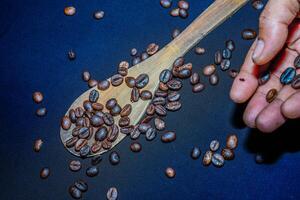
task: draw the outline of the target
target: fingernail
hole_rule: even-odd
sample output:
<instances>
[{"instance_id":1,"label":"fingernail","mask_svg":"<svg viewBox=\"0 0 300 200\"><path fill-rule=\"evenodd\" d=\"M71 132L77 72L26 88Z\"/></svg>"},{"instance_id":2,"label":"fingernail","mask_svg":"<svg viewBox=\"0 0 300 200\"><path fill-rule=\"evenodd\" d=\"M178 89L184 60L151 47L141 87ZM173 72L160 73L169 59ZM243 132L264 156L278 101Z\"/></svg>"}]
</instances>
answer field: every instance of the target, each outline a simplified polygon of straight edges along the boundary
<instances>
[{"instance_id":1,"label":"fingernail","mask_svg":"<svg viewBox=\"0 0 300 200\"><path fill-rule=\"evenodd\" d=\"M264 41L260 39L258 39L255 49L252 56L252 59L255 60L260 57L263 51L264 47Z\"/></svg>"}]
</instances>

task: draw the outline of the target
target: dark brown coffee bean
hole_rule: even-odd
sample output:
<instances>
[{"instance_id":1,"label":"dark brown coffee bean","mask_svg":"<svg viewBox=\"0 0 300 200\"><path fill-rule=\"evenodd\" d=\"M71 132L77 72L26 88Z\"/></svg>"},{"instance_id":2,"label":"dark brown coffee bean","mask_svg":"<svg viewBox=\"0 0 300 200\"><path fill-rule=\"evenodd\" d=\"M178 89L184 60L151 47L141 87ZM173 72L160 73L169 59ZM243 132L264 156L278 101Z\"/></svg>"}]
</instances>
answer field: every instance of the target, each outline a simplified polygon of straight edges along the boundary
<instances>
[{"instance_id":1,"label":"dark brown coffee bean","mask_svg":"<svg viewBox=\"0 0 300 200\"><path fill-rule=\"evenodd\" d=\"M273 88L274 89L269 90L267 94L266 95L266 100L269 104L270 103L277 97L278 91L277 90Z\"/></svg>"},{"instance_id":2,"label":"dark brown coffee bean","mask_svg":"<svg viewBox=\"0 0 300 200\"><path fill-rule=\"evenodd\" d=\"M159 90L164 91L168 91L169 88L168 88L167 84L160 82L159 83Z\"/></svg>"},{"instance_id":3,"label":"dark brown coffee bean","mask_svg":"<svg viewBox=\"0 0 300 200\"><path fill-rule=\"evenodd\" d=\"M149 56L147 53L148 52L143 52L141 55L141 59L142 61L147 59Z\"/></svg>"},{"instance_id":4,"label":"dark brown coffee bean","mask_svg":"<svg viewBox=\"0 0 300 200\"><path fill-rule=\"evenodd\" d=\"M84 158L87 157L87 156L90 152L90 146L88 145L83 146L80 150L80 157Z\"/></svg>"},{"instance_id":5,"label":"dark brown coffee bean","mask_svg":"<svg viewBox=\"0 0 300 200\"><path fill-rule=\"evenodd\" d=\"M82 197L82 193L79 189L74 186L70 186L68 192L69 190L69 194L70 194L72 198L77 199L81 199Z\"/></svg>"},{"instance_id":6,"label":"dark brown coffee bean","mask_svg":"<svg viewBox=\"0 0 300 200\"><path fill-rule=\"evenodd\" d=\"M78 180L74 182L74 186L77 188L82 192L86 192L88 190L88 186L86 182L82 180Z\"/></svg>"},{"instance_id":7,"label":"dark brown coffee bean","mask_svg":"<svg viewBox=\"0 0 300 200\"><path fill-rule=\"evenodd\" d=\"M191 155L192 159L196 160L197 159L199 158L201 154L201 150L197 147L193 147L192 152L191 150Z\"/></svg>"},{"instance_id":8,"label":"dark brown coffee bean","mask_svg":"<svg viewBox=\"0 0 300 200\"><path fill-rule=\"evenodd\" d=\"M160 5L164 8L170 8L172 4L172 0L160 0Z\"/></svg>"},{"instance_id":9,"label":"dark brown coffee bean","mask_svg":"<svg viewBox=\"0 0 300 200\"><path fill-rule=\"evenodd\" d=\"M138 139L141 133L138 128L138 126L136 126L132 132L130 133L130 137L133 141L134 140Z\"/></svg>"},{"instance_id":10,"label":"dark brown coffee bean","mask_svg":"<svg viewBox=\"0 0 300 200\"><path fill-rule=\"evenodd\" d=\"M182 85L182 82L178 80L172 79L174 80L170 80L167 84L169 88L169 89L173 90L177 90L181 89Z\"/></svg>"},{"instance_id":11,"label":"dark brown coffee bean","mask_svg":"<svg viewBox=\"0 0 300 200\"><path fill-rule=\"evenodd\" d=\"M175 8L170 11L170 15L173 17L178 17L179 15L179 10L181 9L177 8Z\"/></svg>"},{"instance_id":12,"label":"dark brown coffee bean","mask_svg":"<svg viewBox=\"0 0 300 200\"><path fill-rule=\"evenodd\" d=\"M120 127L124 127L129 125L130 123L130 118L126 116L127 117L121 117L119 120L118 124Z\"/></svg>"},{"instance_id":13,"label":"dark brown coffee bean","mask_svg":"<svg viewBox=\"0 0 300 200\"><path fill-rule=\"evenodd\" d=\"M84 71L83 73L82 71L82 77L83 81L88 82L90 80L91 76L89 72L88 71Z\"/></svg>"},{"instance_id":14,"label":"dark brown coffee bean","mask_svg":"<svg viewBox=\"0 0 300 200\"><path fill-rule=\"evenodd\" d=\"M78 106L75 110L75 116L78 118L83 116L84 115L84 111L83 108L79 107Z\"/></svg>"},{"instance_id":15,"label":"dark brown coffee bean","mask_svg":"<svg viewBox=\"0 0 300 200\"><path fill-rule=\"evenodd\" d=\"M190 83L193 85L197 84L198 82L199 84L200 78L200 77L198 73L193 73L190 78Z\"/></svg>"},{"instance_id":16,"label":"dark brown coffee bean","mask_svg":"<svg viewBox=\"0 0 300 200\"><path fill-rule=\"evenodd\" d=\"M109 113L104 113L103 119L104 123L108 126L110 126L114 124L114 120L113 116Z\"/></svg>"},{"instance_id":17,"label":"dark brown coffee bean","mask_svg":"<svg viewBox=\"0 0 300 200\"><path fill-rule=\"evenodd\" d=\"M125 80L126 85L130 88L136 87L135 86L136 82L134 77L126 77Z\"/></svg>"},{"instance_id":18,"label":"dark brown coffee bean","mask_svg":"<svg viewBox=\"0 0 300 200\"><path fill-rule=\"evenodd\" d=\"M141 133L146 133L149 128L151 128L151 125L146 123L142 123L140 124L139 124L138 128Z\"/></svg>"},{"instance_id":19,"label":"dark brown coffee bean","mask_svg":"<svg viewBox=\"0 0 300 200\"><path fill-rule=\"evenodd\" d=\"M68 139L65 144L66 147L69 148L73 147L77 142L78 141L78 137L73 137L69 139Z\"/></svg>"},{"instance_id":20,"label":"dark brown coffee bean","mask_svg":"<svg viewBox=\"0 0 300 200\"><path fill-rule=\"evenodd\" d=\"M114 124L114 125L110 127L110 130L108 136L107 135L107 140L110 142L114 142L117 138L119 134L119 130L118 126Z\"/></svg>"},{"instance_id":21,"label":"dark brown coffee bean","mask_svg":"<svg viewBox=\"0 0 300 200\"><path fill-rule=\"evenodd\" d=\"M176 174L175 170L173 168L169 167L167 169L166 167L165 174L168 178L174 178Z\"/></svg>"},{"instance_id":22,"label":"dark brown coffee bean","mask_svg":"<svg viewBox=\"0 0 300 200\"><path fill-rule=\"evenodd\" d=\"M123 61L121 62L120 63L118 69L118 73L123 76L126 76L128 73L129 63L127 61Z\"/></svg>"},{"instance_id":23,"label":"dark brown coffee bean","mask_svg":"<svg viewBox=\"0 0 300 200\"><path fill-rule=\"evenodd\" d=\"M203 55L205 53L205 49L200 47L196 47L195 49L195 53L199 55Z\"/></svg>"},{"instance_id":24,"label":"dark brown coffee bean","mask_svg":"<svg viewBox=\"0 0 300 200\"><path fill-rule=\"evenodd\" d=\"M300 55L299 55L295 58L294 63L294 65L296 69L299 69L300 67Z\"/></svg>"},{"instance_id":25,"label":"dark brown coffee bean","mask_svg":"<svg viewBox=\"0 0 300 200\"><path fill-rule=\"evenodd\" d=\"M165 105L166 103L166 99L162 97L156 97L152 100L152 104L156 106L157 105Z\"/></svg>"},{"instance_id":26,"label":"dark brown coffee bean","mask_svg":"<svg viewBox=\"0 0 300 200\"><path fill-rule=\"evenodd\" d=\"M107 192L107 196L106 194L107 200L117 200L118 196L118 193L116 188L115 187L111 187Z\"/></svg>"},{"instance_id":27,"label":"dark brown coffee bean","mask_svg":"<svg viewBox=\"0 0 300 200\"><path fill-rule=\"evenodd\" d=\"M158 90L154 92L156 93L154 95L157 97L167 97L168 95L169 94L165 91Z\"/></svg>"},{"instance_id":28,"label":"dark brown coffee bean","mask_svg":"<svg viewBox=\"0 0 300 200\"><path fill-rule=\"evenodd\" d=\"M136 48L132 48L130 52L130 55L133 56L137 55L137 51L138 52Z\"/></svg>"},{"instance_id":29,"label":"dark brown coffee bean","mask_svg":"<svg viewBox=\"0 0 300 200\"><path fill-rule=\"evenodd\" d=\"M110 114L114 116L116 116L120 114L121 110L120 104L119 106L118 104L116 105L110 110Z\"/></svg>"},{"instance_id":30,"label":"dark brown coffee bean","mask_svg":"<svg viewBox=\"0 0 300 200\"><path fill-rule=\"evenodd\" d=\"M252 7L257 10L259 10L263 9L264 5L262 1L260 0L253 0L252 3Z\"/></svg>"},{"instance_id":31,"label":"dark brown coffee bean","mask_svg":"<svg viewBox=\"0 0 300 200\"><path fill-rule=\"evenodd\" d=\"M176 67L174 68L182 66L184 63L185 62L184 57L180 57L176 59L173 64L173 67Z\"/></svg>"},{"instance_id":32,"label":"dark brown coffee bean","mask_svg":"<svg viewBox=\"0 0 300 200\"><path fill-rule=\"evenodd\" d=\"M155 116L145 116L140 122L140 124L145 123L150 123L150 122L153 118Z\"/></svg>"},{"instance_id":33,"label":"dark brown coffee bean","mask_svg":"<svg viewBox=\"0 0 300 200\"><path fill-rule=\"evenodd\" d=\"M149 105L146 110L146 114L152 116L150 115L154 115L155 111L155 106L153 104L149 104Z\"/></svg>"},{"instance_id":34,"label":"dark brown coffee bean","mask_svg":"<svg viewBox=\"0 0 300 200\"><path fill-rule=\"evenodd\" d=\"M246 40L251 40L255 38L256 38L257 34L255 30L251 29L244 29L241 34L243 39Z\"/></svg>"},{"instance_id":35,"label":"dark brown coffee bean","mask_svg":"<svg viewBox=\"0 0 300 200\"><path fill-rule=\"evenodd\" d=\"M154 124L156 129L160 131L164 130L166 126L165 123L165 121L160 118L156 117L154 120Z\"/></svg>"},{"instance_id":36,"label":"dark brown coffee bean","mask_svg":"<svg viewBox=\"0 0 300 200\"><path fill-rule=\"evenodd\" d=\"M291 83L292 83L293 80L296 75L296 72L295 68L291 67L289 67L285 69L283 73L282 73L280 77L280 81L283 85L287 85Z\"/></svg>"},{"instance_id":37,"label":"dark brown coffee bean","mask_svg":"<svg viewBox=\"0 0 300 200\"><path fill-rule=\"evenodd\" d=\"M92 153L96 153L100 151L102 147L102 143L100 141L96 141L95 144L94 142L91 148L91 151Z\"/></svg>"},{"instance_id":38,"label":"dark brown coffee bean","mask_svg":"<svg viewBox=\"0 0 300 200\"><path fill-rule=\"evenodd\" d=\"M69 117L72 123L75 123L76 122L76 118L75 111L74 109L70 109L69 113Z\"/></svg>"},{"instance_id":39,"label":"dark brown coffee bean","mask_svg":"<svg viewBox=\"0 0 300 200\"><path fill-rule=\"evenodd\" d=\"M106 127L104 126L103 126L97 130L95 134L95 140L98 141L104 141L102 140L106 139L107 135L108 135L108 131Z\"/></svg>"},{"instance_id":40,"label":"dark brown coffee bean","mask_svg":"<svg viewBox=\"0 0 300 200\"><path fill-rule=\"evenodd\" d=\"M92 106L93 110L98 111L102 111L104 107L101 103L92 103Z\"/></svg>"},{"instance_id":41,"label":"dark brown coffee bean","mask_svg":"<svg viewBox=\"0 0 300 200\"><path fill-rule=\"evenodd\" d=\"M214 166L218 167L222 167L224 164L224 160L223 156L218 153L214 153L212 157L212 162Z\"/></svg>"},{"instance_id":42,"label":"dark brown coffee bean","mask_svg":"<svg viewBox=\"0 0 300 200\"><path fill-rule=\"evenodd\" d=\"M130 148L132 152L140 152L142 148L141 144L137 142L133 142L132 144L131 142Z\"/></svg>"},{"instance_id":43,"label":"dark brown coffee bean","mask_svg":"<svg viewBox=\"0 0 300 200\"><path fill-rule=\"evenodd\" d=\"M238 71L234 69L230 69L228 72L228 74L232 79L233 77L233 79L237 77L238 73Z\"/></svg>"},{"instance_id":44,"label":"dark brown coffee bean","mask_svg":"<svg viewBox=\"0 0 300 200\"><path fill-rule=\"evenodd\" d=\"M159 45L155 44L156 43L152 43L150 44L149 44L146 51L149 56L150 54L150 56L155 54L159 49Z\"/></svg>"},{"instance_id":45,"label":"dark brown coffee bean","mask_svg":"<svg viewBox=\"0 0 300 200\"><path fill-rule=\"evenodd\" d=\"M207 166L211 164L212 160L213 153L210 151L208 151L204 154L202 162L204 166Z\"/></svg>"},{"instance_id":46,"label":"dark brown coffee bean","mask_svg":"<svg viewBox=\"0 0 300 200\"><path fill-rule=\"evenodd\" d=\"M136 65L141 62L141 58L137 56L138 57L133 58L132 61L132 66Z\"/></svg>"},{"instance_id":47,"label":"dark brown coffee bean","mask_svg":"<svg viewBox=\"0 0 300 200\"><path fill-rule=\"evenodd\" d=\"M222 150L221 154L225 160L233 160L235 156L234 151L230 149L229 149L226 148Z\"/></svg>"},{"instance_id":48,"label":"dark brown coffee bean","mask_svg":"<svg viewBox=\"0 0 300 200\"><path fill-rule=\"evenodd\" d=\"M94 156L91 160L91 164L94 166L99 164L102 160L102 156L98 155L99 156Z\"/></svg>"},{"instance_id":49,"label":"dark brown coffee bean","mask_svg":"<svg viewBox=\"0 0 300 200\"><path fill-rule=\"evenodd\" d=\"M76 143L75 144L75 151L81 151L79 150L89 142L85 139L78 139Z\"/></svg>"},{"instance_id":50,"label":"dark brown coffee bean","mask_svg":"<svg viewBox=\"0 0 300 200\"><path fill-rule=\"evenodd\" d=\"M201 83L197 83L199 84L195 84L192 89L192 90L194 93L198 93L204 90L205 89L205 85Z\"/></svg>"},{"instance_id":51,"label":"dark brown coffee bean","mask_svg":"<svg viewBox=\"0 0 300 200\"><path fill-rule=\"evenodd\" d=\"M47 113L47 109L44 107L40 108L39 107L36 111L36 115L40 117L42 117L46 115Z\"/></svg>"},{"instance_id":52,"label":"dark brown coffee bean","mask_svg":"<svg viewBox=\"0 0 300 200\"><path fill-rule=\"evenodd\" d=\"M226 140L226 147L230 149L234 149L236 148L238 144L238 140L237 136L233 134L234 135L229 135Z\"/></svg>"},{"instance_id":53,"label":"dark brown coffee bean","mask_svg":"<svg viewBox=\"0 0 300 200\"><path fill-rule=\"evenodd\" d=\"M134 130L134 126L132 125L124 127L122 127L120 128L120 132L124 134L128 135Z\"/></svg>"},{"instance_id":54,"label":"dark brown coffee bean","mask_svg":"<svg viewBox=\"0 0 300 200\"><path fill-rule=\"evenodd\" d=\"M40 139L36 139L38 140L35 140L33 148L35 152L39 152L40 151L43 144L43 141Z\"/></svg>"},{"instance_id":55,"label":"dark brown coffee bean","mask_svg":"<svg viewBox=\"0 0 300 200\"><path fill-rule=\"evenodd\" d=\"M112 143L110 141L106 140L105 139L102 143L102 148L106 150L110 149L112 147Z\"/></svg>"},{"instance_id":56,"label":"dark brown coffee bean","mask_svg":"<svg viewBox=\"0 0 300 200\"><path fill-rule=\"evenodd\" d=\"M175 132L167 131L169 132L165 132L161 137L161 141L165 143L174 142L172 141L176 140L176 134Z\"/></svg>"},{"instance_id":57,"label":"dark brown coffee bean","mask_svg":"<svg viewBox=\"0 0 300 200\"><path fill-rule=\"evenodd\" d=\"M188 10L189 8L189 3L188 2L184 0L180 0L178 3L178 7L182 9Z\"/></svg>"},{"instance_id":58,"label":"dark brown coffee bean","mask_svg":"<svg viewBox=\"0 0 300 200\"><path fill-rule=\"evenodd\" d=\"M103 118L104 117L104 113L101 111L95 111L95 113L94 114L98 116Z\"/></svg>"},{"instance_id":59,"label":"dark brown coffee bean","mask_svg":"<svg viewBox=\"0 0 300 200\"><path fill-rule=\"evenodd\" d=\"M225 59L230 59L232 57L232 53L229 49L225 48L227 49L223 49L222 53L222 57Z\"/></svg>"},{"instance_id":60,"label":"dark brown coffee bean","mask_svg":"<svg viewBox=\"0 0 300 200\"><path fill-rule=\"evenodd\" d=\"M34 102L37 103L41 103L43 100L43 94L41 92L37 91L38 92L34 92L32 96Z\"/></svg>"},{"instance_id":61,"label":"dark brown coffee bean","mask_svg":"<svg viewBox=\"0 0 300 200\"><path fill-rule=\"evenodd\" d=\"M132 110L132 106L130 104L126 104L122 109L120 113L121 118L122 117L129 116L131 114Z\"/></svg>"},{"instance_id":62,"label":"dark brown coffee bean","mask_svg":"<svg viewBox=\"0 0 300 200\"><path fill-rule=\"evenodd\" d=\"M99 90L103 91L107 90L110 86L110 82L107 80L102 80L104 81L100 81L97 86Z\"/></svg>"},{"instance_id":63,"label":"dark brown coffee bean","mask_svg":"<svg viewBox=\"0 0 300 200\"><path fill-rule=\"evenodd\" d=\"M86 111L91 112L93 111L92 104L89 100L85 100L83 103L83 107Z\"/></svg>"},{"instance_id":64,"label":"dark brown coffee bean","mask_svg":"<svg viewBox=\"0 0 300 200\"><path fill-rule=\"evenodd\" d=\"M191 71L187 69L182 69L184 70L179 71L177 75L177 77L179 77L181 79L185 79L190 77L191 75Z\"/></svg>"},{"instance_id":65,"label":"dark brown coffee bean","mask_svg":"<svg viewBox=\"0 0 300 200\"><path fill-rule=\"evenodd\" d=\"M91 89L92 88L96 86L97 86L98 82L97 80L91 79L88 81L88 85Z\"/></svg>"},{"instance_id":66,"label":"dark brown coffee bean","mask_svg":"<svg viewBox=\"0 0 300 200\"><path fill-rule=\"evenodd\" d=\"M165 83L167 83L170 79L171 81L172 75L172 74L170 70L166 69L164 70L160 73L160 77L159 78L160 82Z\"/></svg>"},{"instance_id":67,"label":"dark brown coffee bean","mask_svg":"<svg viewBox=\"0 0 300 200\"><path fill-rule=\"evenodd\" d=\"M181 103L178 101L173 101L175 102L170 102L166 104L166 109L169 111L176 111L180 109L181 107Z\"/></svg>"},{"instance_id":68,"label":"dark brown coffee bean","mask_svg":"<svg viewBox=\"0 0 300 200\"><path fill-rule=\"evenodd\" d=\"M210 84L214 86L218 84L219 80L219 78L217 74L215 73L216 74L212 74L209 78L209 80Z\"/></svg>"},{"instance_id":69,"label":"dark brown coffee bean","mask_svg":"<svg viewBox=\"0 0 300 200\"><path fill-rule=\"evenodd\" d=\"M259 76L258 83L260 86L265 84L269 81L271 73L268 71L264 72L260 77Z\"/></svg>"},{"instance_id":70,"label":"dark brown coffee bean","mask_svg":"<svg viewBox=\"0 0 300 200\"><path fill-rule=\"evenodd\" d=\"M146 74L140 74L136 79L136 87L139 89L143 88L148 84L149 80L149 76Z\"/></svg>"},{"instance_id":71,"label":"dark brown coffee bean","mask_svg":"<svg viewBox=\"0 0 300 200\"><path fill-rule=\"evenodd\" d=\"M203 74L206 76L210 76L215 73L216 69L216 66L212 64L213 65L207 65L207 66L203 68Z\"/></svg>"},{"instance_id":72,"label":"dark brown coffee bean","mask_svg":"<svg viewBox=\"0 0 300 200\"><path fill-rule=\"evenodd\" d=\"M71 61L76 59L76 54L74 50L69 50L71 51L68 51L67 55L69 59L70 61L71 59Z\"/></svg>"},{"instance_id":73,"label":"dark brown coffee bean","mask_svg":"<svg viewBox=\"0 0 300 200\"><path fill-rule=\"evenodd\" d=\"M78 137L80 138L87 139L88 138L90 134L89 129L88 127L81 127L78 131Z\"/></svg>"},{"instance_id":74,"label":"dark brown coffee bean","mask_svg":"<svg viewBox=\"0 0 300 200\"><path fill-rule=\"evenodd\" d=\"M76 172L80 170L81 168L81 162L78 160L72 160L69 164L69 168L71 171Z\"/></svg>"},{"instance_id":75,"label":"dark brown coffee bean","mask_svg":"<svg viewBox=\"0 0 300 200\"><path fill-rule=\"evenodd\" d=\"M105 105L108 110L110 110L117 105L117 100L114 98L109 99L106 103L106 105Z\"/></svg>"},{"instance_id":76,"label":"dark brown coffee bean","mask_svg":"<svg viewBox=\"0 0 300 200\"><path fill-rule=\"evenodd\" d=\"M111 84L116 87L117 86L121 85L123 82L123 76L119 74L116 74L112 76L111 79Z\"/></svg>"},{"instance_id":77,"label":"dark brown coffee bean","mask_svg":"<svg viewBox=\"0 0 300 200\"><path fill-rule=\"evenodd\" d=\"M168 101L171 102L178 101L180 99L180 95L177 91L173 91L169 93L167 97Z\"/></svg>"},{"instance_id":78,"label":"dark brown coffee bean","mask_svg":"<svg viewBox=\"0 0 300 200\"><path fill-rule=\"evenodd\" d=\"M177 37L180 33L181 31L178 29L174 29L172 33L172 37L173 39Z\"/></svg>"},{"instance_id":79,"label":"dark brown coffee bean","mask_svg":"<svg viewBox=\"0 0 300 200\"><path fill-rule=\"evenodd\" d=\"M72 135L75 137L77 137L79 135L79 131L82 127L83 126L79 126L75 127L72 131Z\"/></svg>"},{"instance_id":80,"label":"dark brown coffee bean","mask_svg":"<svg viewBox=\"0 0 300 200\"><path fill-rule=\"evenodd\" d=\"M215 54L214 61L216 65L222 64L221 63L222 59L222 55L220 50L216 51Z\"/></svg>"},{"instance_id":81,"label":"dark brown coffee bean","mask_svg":"<svg viewBox=\"0 0 300 200\"><path fill-rule=\"evenodd\" d=\"M150 127L146 132L145 134L146 140L151 141L156 137L156 130L154 128Z\"/></svg>"},{"instance_id":82,"label":"dark brown coffee bean","mask_svg":"<svg viewBox=\"0 0 300 200\"><path fill-rule=\"evenodd\" d=\"M160 116L166 116L167 114L166 109L161 105L156 105L155 108L156 115L157 114Z\"/></svg>"},{"instance_id":83,"label":"dark brown coffee bean","mask_svg":"<svg viewBox=\"0 0 300 200\"><path fill-rule=\"evenodd\" d=\"M120 158L119 154L115 151L114 151L112 152L111 152L109 156L109 160L112 165L116 165L119 164L120 160Z\"/></svg>"},{"instance_id":84,"label":"dark brown coffee bean","mask_svg":"<svg viewBox=\"0 0 300 200\"><path fill-rule=\"evenodd\" d=\"M137 102L138 101L140 96L139 93L139 89L136 87L134 87L131 92L131 100L130 98L131 102Z\"/></svg>"},{"instance_id":85,"label":"dark brown coffee bean","mask_svg":"<svg viewBox=\"0 0 300 200\"><path fill-rule=\"evenodd\" d=\"M225 44L226 48L231 51L234 51L235 49L235 44L233 40L227 40Z\"/></svg>"},{"instance_id":86,"label":"dark brown coffee bean","mask_svg":"<svg viewBox=\"0 0 300 200\"><path fill-rule=\"evenodd\" d=\"M91 124L95 127L99 127L104 124L103 118L98 116L99 115L93 115L90 122L91 122Z\"/></svg>"},{"instance_id":87,"label":"dark brown coffee bean","mask_svg":"<svg viewBox=\"0 0 300 200\"><path fill-rule=\"evenodd\" d=\"M140 98L145 101L145 100L149 100L152 99L152 95L151 91L147 90L143 90L140 94Z\"/></svg>"},{"instance_id":88,"label":"dark brown coffee bean","mask_svg":"<svg viewBox=\"0 0 300 200\"><path fill-rule=\"evenodd\" d=\"M218 150L220 145L219 141L215 140L213 140L212 142L211 140L210 146L210 150L214 152Z\"/></svg>"},{"instance_id":89,"label":"dark brown coffee bean","mask_svg":"<svg viewBox=\"0 0 300 200\"><path fill-rule=\"evenodd\" d=\"M76 122L76 126L80 126L78 127L84 126L85 120L83 117L79 117L81 118L77 118Z\"/></svg>"},{"instance_id":90,"label":"dark brown coffee bean","mask_svg":"<svg viewBox=\"0 0 300 200\"><path fill-rule=\"evenodd\" d=\"M94 19L99 20L103 18L104 18L105 13L103 12L105 11L98 10L96 11L95 11L93 15Z\"/></svg>"},{"instance_id":91,"label":"dark brown coffee bean","mask_svg":"<svg viewBox=\"0 0 300 200\"><path fill-rule=\"evenodd\" d=\"M179 16L183 19L187 18L188 16L189 15L187 10L183 9L179 9Z\"/></svg>"},{"instance_id":92,"label":"dark brown coffee bean","mask_svg":"<svg viewBox=\"0 0 300 200\"><path fill-rule=\"evenodd\" d=\"M44 168L42 168L40 172L40 178L43 179L47 179L49 177L50 173L50 169L46 167Z\"/></svg>"},{"instance_id":93,"label":"dark brown coffee bean","mask_svg":"<svg viewBox=\"0 0 300 200\"><path fill-rule=\"evenodd\" d=\"M300 89L300 74L296 75L292 83L291 84L292 88L296 89Z\"/></svg>"},{"instance_id":94,"label":"dark brown coffee bean","mask_svg":"<svg viewBox=\"0 0 300 200\"><path fill-rule=\"evenodd\" d=\"M187 70L192 71L193 67L192 63L188 63L184 64L181 66L174 67L174 71L175 69L178 73L183 70Z\"/></svg>"},{"instance_id":95,"label":"dark brown coffee bean","mask_svg":"<svg viewBox=\"0 0 300 200\"><path fill-rule=\"evenodd\" d=\"M224 71L228 70L230 68L231 64L230 60L228 59L223 59L220 65L221 70Z\"/></svg>"},{"instance_id":96,"label":"dark brown coffee bean","mask_svg":"<svg viewBox=\"0 0 300 200\"><path fill-rule=\"evenodd\" d=\"M86 175L90 177L94 177L98 175L99 174L99 170L97 166L90 166L92 167L88 167L86 170Z\"/></svg>"}]
</instances>

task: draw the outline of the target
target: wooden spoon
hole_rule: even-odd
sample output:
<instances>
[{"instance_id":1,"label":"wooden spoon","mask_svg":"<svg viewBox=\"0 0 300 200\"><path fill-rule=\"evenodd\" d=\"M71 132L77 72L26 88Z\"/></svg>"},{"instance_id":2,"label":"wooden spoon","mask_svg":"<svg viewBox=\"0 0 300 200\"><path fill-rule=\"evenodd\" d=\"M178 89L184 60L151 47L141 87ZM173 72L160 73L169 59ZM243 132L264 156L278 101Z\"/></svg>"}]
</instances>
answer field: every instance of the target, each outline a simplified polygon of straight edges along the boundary
<instances>
[{"instance_id":1,"label":"wooden spoon","mask_svg":"<svg viewBox=\"0 0 300 200\"><path fill-rule=\"evenodd\" d=\"M217 0L212 4L199 16L178 36L162 49L155 54L144 61L130 68L127 76L136 77L141 74L144 73L148 74L149 78L149 82L143 90L148 90L154 93L158 86L159 82L159 76L162 70L167 69L171 69L174 61L179 57L183 56L195 45L210 32L231 16L250 0ZM143 101L142 99L135 103L131 103L130 99L131 89L124 82L118 87L110 86L106 91L99 91L100 95L98 101L104 105L109 98L116 98L120 106L122 107L127 104L131 104L132 106L132 113L129 115L132 125L138 124L146 109L151 100ZM61 140L65 147L73 154L79 157L79 152L75 151L74 148L67 148L66 145L66 141L72 137L72 130L75 126L74 123L68 131L61 128L60 132ZM97 86L86 91L73 102L66 114L68 115L69 110L73 108L82 107L84 101L89 99L89 94L93 88L97 90ZM125 138L126 134L119 133L118 137L112 144L112 148ZM89 156L93 156L101 154L108 151L102 148L100 151L94 154L90 154ZM88 143L91 146L95 141L92 136ZM118 124L119 116L115 118L115 124Z\"/></svg>"}]
</instances>

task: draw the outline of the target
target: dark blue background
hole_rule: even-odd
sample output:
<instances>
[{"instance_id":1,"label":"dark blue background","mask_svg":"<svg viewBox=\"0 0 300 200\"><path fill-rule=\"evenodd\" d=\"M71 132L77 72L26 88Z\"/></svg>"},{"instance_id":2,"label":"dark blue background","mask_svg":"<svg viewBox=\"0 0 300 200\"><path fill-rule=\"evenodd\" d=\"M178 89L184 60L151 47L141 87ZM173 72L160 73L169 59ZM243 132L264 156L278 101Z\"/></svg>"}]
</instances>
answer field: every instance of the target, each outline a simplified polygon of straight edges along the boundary
<instances>
[{"instance_id":1,"label":"dark blue background","mask_svg":"<svg viewBox=\"0 0 300 200\"><path fill-rule=\"evenodd\" d=\"M89 178L84 175L85 169L89 164L90 160L85 160L83 169L78 173L68 171L68 163L74 157L65 150L59 139L59 121L69 106L88 87L81 81L81 72L88 69L96 79L103 79L115 73L119 60L130 60L129 51L134 46L141 52L150 42L156 42L162 47L170 41L172 30L177 27L183 29L210 4L212 0L190 1L191 6L189 18L185 20L170 17L167 10L160 7L159 0L128 1L114 0L63 1L59 0L44 1L32 0L0 0L0 72L1 106L0 155L1 159L0 170L0 200L15 199L70 199L67 188L74 181L79 178L85 179L89 185L89 191L84 195L84 199L105 199L107 189L112 186L117 186L119 193L119 199L300 199L299 185L300 171L300 159L299 126L293 121L274 134L267 136L245 127L241 120L243 106L237 106L230 101L228 94L232 81L226 73L220 71L221 80L219 86L213 87L208 85L204 93L192 94L190 84L186 80L182 92L183 108L178 112L169 114L166 118L168 129L177 131L177 140L169 144L162 144L158 137L154 142L147 142L143 137L139 139L143 147L142 153L135 154L129 151L130 139L126 138L116 149L120 153L121 163L117 166L110 166L106 153L100 167L100 174L94 178ZM251 43L240 38L240 30L250 27L256 29L259 13L248 5L199 43L208 51L204 56L197 56L191 51L185 58L194 64L194 71L199 72L204 65L212 63L214 51L224 48L224 40L234 39L237 47L232 60L233 68L238 69ZM227 162L223 168L203 167L200 160L194 161L189 156L191 148L195 145L206 151L211 139L219 139L224 146L226 136L230 133L237 133L239 140L235 161ZM36 90L43 91L45 98L42 105L47 107L48 113L45 118L38 118L33 114L39 106L33 103L31 95ZM35 138L41 138L45 141L41 153L34 153L32 149ZM51 176L46 180L40 180L38 171L45 166L51 167ZM68 5L73 5L78 9L74 17L64 17L63 8ZM177 172L176 178L170 180L165 177L164 170L171 165ZM95 9L105 10L105 18L99 22L93 19L92 14ZM262 152L266 157L266 163L261 165L255 164L254 157L256 152ZM72 48L77 52L77 60L70 62L65 53ZM208 79L201 77L206 84Z\"/></svg>"}]
</instances>

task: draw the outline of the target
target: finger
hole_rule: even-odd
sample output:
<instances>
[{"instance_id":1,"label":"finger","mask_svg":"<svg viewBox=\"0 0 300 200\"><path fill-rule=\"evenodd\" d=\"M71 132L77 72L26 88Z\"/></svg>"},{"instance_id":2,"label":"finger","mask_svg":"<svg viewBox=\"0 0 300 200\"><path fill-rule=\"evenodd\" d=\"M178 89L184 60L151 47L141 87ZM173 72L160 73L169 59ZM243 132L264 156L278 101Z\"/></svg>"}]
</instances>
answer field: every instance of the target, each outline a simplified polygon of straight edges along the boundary
<instances>
[{"instance_id":1,"label":"finger","mask_svg":"<svg viewBox=\"0 0 300 200\"><path fill-rule=\"evenodd\" d=\"M283 104L281 108L282 114L286 117L290 119L295 119L300 118L300 91L298 91L287 99Z\"/></svg>"},{"instance_id":2,"label":"finger","mask_svg":"<svg viewBox=\"0 0 300 200\"><path fill-rule=\"evenodd\" d=\"M299 10L299 4L298 0L281 1L275 0L269 0L269 1L265 8L260 17L259 30L259 34L257 43L252 57L254 62L258 65L262 65L267 63L274 58L275 55L281 50L284 45L288 35L288 27L297 15Z\"/></svg>"}]
</instances>

